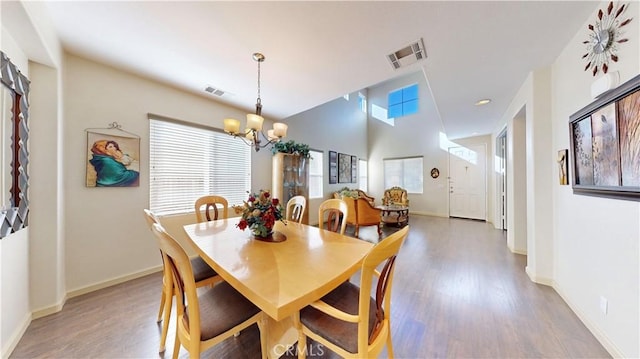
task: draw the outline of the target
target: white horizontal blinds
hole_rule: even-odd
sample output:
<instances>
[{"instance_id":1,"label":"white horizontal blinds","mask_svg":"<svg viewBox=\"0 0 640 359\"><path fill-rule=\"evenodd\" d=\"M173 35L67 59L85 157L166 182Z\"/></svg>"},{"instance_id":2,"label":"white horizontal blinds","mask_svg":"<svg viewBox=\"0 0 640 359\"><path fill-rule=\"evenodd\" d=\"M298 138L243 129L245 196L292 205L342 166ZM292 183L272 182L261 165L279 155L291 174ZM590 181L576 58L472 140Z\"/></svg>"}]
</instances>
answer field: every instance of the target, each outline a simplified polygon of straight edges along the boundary
<instances>
[{"instance_id":1,"label":"white horizontal blinds","mask_svg":"<svg viewBox=\"0 0 640 359\"><path fill-rule=\"evenodd\" d=\"M368 192L368 172L367 161L360 159L359 158L358 167L359 180L358 187L359 189L365 192Z\"/></svg>"},{"instance_id":2,"label":"white horizontal blinds","mask_svg":"<svg viewBox=\"0 0 640 359\"><path fill-rule=\"evenodd\" d=\"M387 159L383 159L384 169L384 178L385 188L389 188L394 186L398 186L406 189L408 193L423 193L423 156L418 157Z\"/></svg>"},{"instance_id":3,"label":"white horizontal blinds","mask_svg":"<svg viewBox=\"0 0 640 359\"><path fill-rule=\"evenodd\" d=\"M309 198L323 198L323 152L312 150L310 150L310 154L311 158L309 162Z\"/></svg>"},{"instance_id":4,"label":"white horizontal blinds","mask_svg":"<svg viewBox=\"0 0 640 359\"><path fill-rule=\"evenodd\" d=\"M151 118L150 123L150 209L159 214L181 213L194 211L194 201L201 196L213 194L225 197L230 205L242 203L250 189L251 173L251 148L241 141L226 134L209 129L166 120Z\"/></svg>"}]
</instances>

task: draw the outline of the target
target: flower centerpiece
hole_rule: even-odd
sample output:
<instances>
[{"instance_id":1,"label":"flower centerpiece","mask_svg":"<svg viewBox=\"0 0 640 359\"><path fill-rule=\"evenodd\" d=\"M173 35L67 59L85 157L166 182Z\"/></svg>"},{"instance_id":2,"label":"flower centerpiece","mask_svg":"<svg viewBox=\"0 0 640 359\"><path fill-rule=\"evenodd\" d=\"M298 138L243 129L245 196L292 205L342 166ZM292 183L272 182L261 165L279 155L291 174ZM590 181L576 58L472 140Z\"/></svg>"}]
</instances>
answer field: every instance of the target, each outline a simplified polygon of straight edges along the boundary
<instances>
[{"instance_id":1,"label":"flower centerpiece","mask_svg":"<svg viewBox=\"0 0 640 359\"><path fill-rule=\"evenodd\" d=\"M250 193L247 201L244 201L242 206L234 206L235 213L241 213L241 218L237 226L240 230L250 229L255 237L260 238L266 238L272 235L274 225L277 220L281 221L285 223L283 211L284 209L277 198L271 198L270 192L266 190L260 190L260 193Z\"/></svg>"}]
</instances>

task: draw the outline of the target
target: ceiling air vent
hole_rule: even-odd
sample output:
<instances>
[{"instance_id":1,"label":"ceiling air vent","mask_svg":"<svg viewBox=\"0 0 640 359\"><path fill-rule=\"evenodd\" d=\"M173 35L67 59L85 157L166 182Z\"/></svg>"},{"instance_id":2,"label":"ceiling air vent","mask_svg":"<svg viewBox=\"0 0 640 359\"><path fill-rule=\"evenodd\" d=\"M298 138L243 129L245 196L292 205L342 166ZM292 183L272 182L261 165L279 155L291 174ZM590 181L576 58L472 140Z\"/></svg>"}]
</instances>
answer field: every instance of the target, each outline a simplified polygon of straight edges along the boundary
<instances>
[{"instance_id":1,"label":"ceiling air vent","mask_svg":"<svg viewBox=\"0 0 640 359\"><path fill-rule=\"evenodd\" d=\"M223 90L217 89L211 86L207 86L205 89L205 91L209 93L220 97L224 95L225 93Z\"/></svg>"},{"instance_id":2,"label":"ceiling air vent","mask_svg":"<svg viewBox=\"0 0 640 359\"><path fill-rule=\"evenodd\" d=\"M389 60L391 65L395 70L412 64L427 57L422 38L415 42L407 46L388 55L387 56Z\"/></svg>"}]
</instances>

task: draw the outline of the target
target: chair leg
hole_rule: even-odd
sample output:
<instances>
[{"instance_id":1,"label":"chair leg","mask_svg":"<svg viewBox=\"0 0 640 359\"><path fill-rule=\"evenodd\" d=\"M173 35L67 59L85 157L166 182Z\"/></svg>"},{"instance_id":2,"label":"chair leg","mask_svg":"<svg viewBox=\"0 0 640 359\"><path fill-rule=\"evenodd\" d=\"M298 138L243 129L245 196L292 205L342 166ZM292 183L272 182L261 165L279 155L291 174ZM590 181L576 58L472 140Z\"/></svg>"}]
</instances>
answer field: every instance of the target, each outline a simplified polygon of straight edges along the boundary
<instances>
[{"instance_id":1,"label":"chair leg","mask_svg":"<svg viewBox=\"0 0 640 359\"><path fill-rule=\"evenodd\" d=\"M261 351L261 359L268 359L268 351L269 351L267 343L268 343L268 328L266 315L263 313L261 318L259 319L257 323L259 330L260 335Z\"/></svg>"},{"instance_id":2,"label":"chair leg","mask_svg":"<svg viewBox=\"0 0 640 359\"><path fill-rule=\"evenodd\" d=\"M180 338L179 340L178 331L179 329L176 324L176 332L174 342L174 349L172 357L172 359L177 359L178 357L181 345Z\"/></svg>"},{"instance_id":3,"label":"chair leg","mask_svg":"<svg viewBox=\"0 0 640 359\"><path fill-rule=\"evenodd\" d=\"M163 301L165 305L164 306L164 315L161 335L159 352L161 353L165 351L165 346L171 314L172 308L172 304L173 294L166 290Z\"/></svg>"},{"instance_id":4,"label":"chair leg","mask_svg":"<svg viewBox=\"0 0 640 359\"><path fill-rule=\"evenodd\" d=\"M359 231L359 226L357 223L355 226L355 237L358 237Z\"/></svg>"},{"instance_id":5,"label":"chair leg","mask_svg":"<svg viewBox=\"0 0 640 359\"><path fill-rule=\"evenodd\" d=\"M389 359L393 359L394 358L392 341L391 332L390 327L387 339L387 351L388 357Z\"/></svg>"},{"instance_id":6,"label":"chair leg","mask_svg":"<svg viewBox=\"0 0 640 359\"><path fill-rule=\"evenodd\" d=\"M162 315L164 312L164 306L165 302L166 290L164 283L163 285L163 289L161 294L161 298L159 310L157 320L158 324L161 320L162 322Z\"/></svg>"},{"instance_id":7,"label":"chair leg","mask_svg":"<svg viewBox=\"0 0 640 359\"><path fill-rule=\"evenodd\" d=\"M298 332L298 340L297 345L298 359L306 359L306 336L303 331L301 322L300 321L300 313L298 312L293 315L294 326Z\"/></svg>"}]
</instances>

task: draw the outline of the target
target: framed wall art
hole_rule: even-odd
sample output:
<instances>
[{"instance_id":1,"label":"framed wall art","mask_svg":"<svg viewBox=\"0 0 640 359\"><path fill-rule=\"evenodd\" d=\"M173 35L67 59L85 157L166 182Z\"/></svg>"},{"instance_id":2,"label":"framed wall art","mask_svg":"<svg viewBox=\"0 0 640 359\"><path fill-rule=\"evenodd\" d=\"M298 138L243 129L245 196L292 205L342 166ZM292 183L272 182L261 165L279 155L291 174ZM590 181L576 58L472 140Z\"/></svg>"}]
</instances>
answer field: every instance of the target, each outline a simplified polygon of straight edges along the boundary
<instances>
[{"instance_id":1,"label":"framed wall art","mask_svg":"<svg viewBox=\"0 0 640 359\"><path fill-rule=\"evenodd\" d=\"M561 185L568 185L568 149L558 150L557 161L558 165L559 183Z\"/></svg>"},{"instance_id":2,"label":"framed wall art","mask_svg":"<svg viewBox=\"0 0 640 359\"><path fill-rule=\"evenodd\" d=\"M570 151L571 167L573 172L572 185L574 194L602 196L623 199L640 201L640 130L640 74L625 83L605 94L570 117Z\"/></svg>"},{"instance_id":3,"label":"framed wall art","mask_svg":"<svg viewBox=\"0 0 640 359\"><path fill-rule=\"evenodd\" d=\"M358 181L358 161L356 156L351 156L351 182L353 183L357 183Z\"/></svg>"},{"instance_id":4,"label":"framed wall art","mask_svg":"<svg viewBox=\"0 0 640 359\"><path fill-rule=\"evenodd\" d=\"M120 127L117 123L112 123L109 128L103 129L86 129L87 135L87 142L86 153L87 157L86 170L86 187L139 187L139 171L140 137L123 130ZM114 134L113 129L121 131Z\"/></svg>"},{"instance_id":5,"label":"framed wall art","mask_svg":"<svg viewBox=\"0 0 640 359\"><path fill-rule=\"evenodd\" d=\"M338 183L351 183L351 156L347 154L340 153L338 157Z\"/></svg>"},{"instance_id":6,"label":"framed wall art","mask_svg":"<svg viewBox=\"0 0 640 359\"><path fill-rule=\"evenodd\" d=\"M338 183L338 157L337 152L333 151L328 151L329 159L329 184L334 184Z\"/></svg>"}]
</instances>

